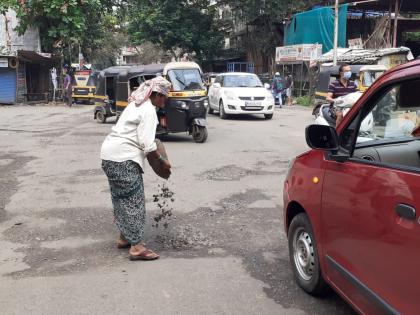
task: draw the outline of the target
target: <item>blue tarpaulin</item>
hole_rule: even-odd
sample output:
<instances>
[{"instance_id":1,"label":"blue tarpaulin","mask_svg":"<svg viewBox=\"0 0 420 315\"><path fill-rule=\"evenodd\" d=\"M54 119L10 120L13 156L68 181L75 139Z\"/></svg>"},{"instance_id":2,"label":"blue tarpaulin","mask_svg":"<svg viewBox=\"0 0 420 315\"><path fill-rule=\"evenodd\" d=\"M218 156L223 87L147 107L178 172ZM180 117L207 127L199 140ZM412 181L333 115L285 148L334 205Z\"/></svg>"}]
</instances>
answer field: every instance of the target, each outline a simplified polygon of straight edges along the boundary
<instances>
[{"instance_id":1,"label":"blue tarpaulin","mask_svg":"<svg viewBox=\"0 0 420 315\"><path fill-rule=\"evenodd\" d=\"M334 17L335 13L333 8L329 7L323 7L294 15L290 24L287 25L285 31L285 41L284 45L311 44L322 44L323 53L327 52L333 49L334 37ZM346 29L348 4L344 4L339 7L338 28L338 47L346 47Z\"/></svg>"}]
</instances>

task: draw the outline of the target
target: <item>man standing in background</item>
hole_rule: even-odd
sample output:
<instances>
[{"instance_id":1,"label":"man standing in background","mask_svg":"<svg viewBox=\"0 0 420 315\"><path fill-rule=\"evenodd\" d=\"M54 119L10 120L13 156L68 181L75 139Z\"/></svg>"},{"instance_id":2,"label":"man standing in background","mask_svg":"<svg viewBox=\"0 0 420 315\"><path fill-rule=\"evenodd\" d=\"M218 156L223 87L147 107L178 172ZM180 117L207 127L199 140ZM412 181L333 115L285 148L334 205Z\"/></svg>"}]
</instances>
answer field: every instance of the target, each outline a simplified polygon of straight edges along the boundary
<instances>
[{"instance_id":1,"label":"man standing in background","mask_svg":"<svg viewBox=\"0 0 420 315\"><path fill-rule=\"evenodd\" d=\"M275 99L275 103L277 104L277 98L278 100L279 105L281 108L283 104L282 95L284 93L286 86L285 88L285 83L283 78L281 77L279 72L276 72L273 78L272 85L272 92Z\"/></svg>"},{"instance_id":2,"label":"man standing in background","mask_svg":"<svg viewBox=\"0 0 420 315\"><path fill-rule=\"evenodd\" d=\"M70 67L66 67L64 71L65 75L63 85L63 90L64 98L68 106L71 107L72 105L72 72Z\"/></svg>"}]
</instances>

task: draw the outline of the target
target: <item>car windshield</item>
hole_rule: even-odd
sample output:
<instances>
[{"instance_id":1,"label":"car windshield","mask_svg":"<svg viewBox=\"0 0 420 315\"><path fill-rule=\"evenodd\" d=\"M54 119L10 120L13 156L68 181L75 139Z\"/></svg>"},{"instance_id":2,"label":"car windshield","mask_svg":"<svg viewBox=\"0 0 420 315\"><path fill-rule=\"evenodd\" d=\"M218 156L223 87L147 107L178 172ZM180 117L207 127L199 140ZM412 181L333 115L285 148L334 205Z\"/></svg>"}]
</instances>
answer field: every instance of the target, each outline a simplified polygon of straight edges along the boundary
<instances>
[{"instance_id":1,"label":"car windshield","mask_svg":"<svg viewBox=\"0 0 420 315\"><path fill-rule=\"evenodd\" d=\"M377 142L383 143L388 142L408 140L418 140L420 136L420 105L417 101L417 95L415 92L407 96L409 92L406 87L403 92L399 91L398 85L386 93L379 99L370 114L366 116L361 125L358 136L357 142L365 144L368 142L372 143ZM410 86L411 90L415 91L418 85Z\"/></svg>"},{"instance_id":2,"label":"car windshield","mask_svg":"<svg viewBox=\"0 0 420 315\"><path fill-rule=\"evenodd\" d=\"M228 75L224 77L223 84L224 87L262 87L262 84L260 80L257 76L253 75Z\"/></svg>"},{"instance_id":3,"label":"car windshield","mask_svg":"<svg viewBox=\"0 0 420 315\"><path fill-rule=\"evenodd\" d=\"M364 75L364 83L363 81L364 86L368 87L371 86L376 79L383 74L383 71L366 71Z\"/></svg>"},{"instance_id":4,"label":"car windshield","mask_svg":"<svg viewBox=\"0 0 420 315\"><path fill-rule=\"evenodd\" d=\"M90 75L87 83L88 86L95 86L96 84L96 76L94 75Z\"/></svg>"},{"instance_id":5,"label":"car windshield","mask_svg":"<svg viewBox=\"0 0 420 315\"><path fill-rule=\"evenodd\" d=\"M176 91L200 90L204 89L202 80L201 75L198 69L177 69L168 71L168 75L173 86L173 90Z\"/></svg>"}]
</instances>

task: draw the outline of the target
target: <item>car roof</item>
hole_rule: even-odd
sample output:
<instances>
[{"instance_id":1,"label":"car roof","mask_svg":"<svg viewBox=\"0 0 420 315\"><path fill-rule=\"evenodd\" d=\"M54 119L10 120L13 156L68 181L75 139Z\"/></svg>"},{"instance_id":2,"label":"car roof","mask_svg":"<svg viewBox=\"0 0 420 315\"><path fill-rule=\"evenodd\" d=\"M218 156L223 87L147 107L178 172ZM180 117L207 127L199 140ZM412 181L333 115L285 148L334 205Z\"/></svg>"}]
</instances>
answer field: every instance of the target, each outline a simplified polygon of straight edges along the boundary
<instances>
[{"instance_id":1,"label":"car roof","mask_svg":"<svg viewBox=\"0 0 420 315\"><path fill-rule=\"evenodd\" d=\"M388 68L384 65L365 65L360 68L360 71L370 71L368 70L377 71L386 71L387 69Z\"/></svg>"},{"instance_id":2,"label":"car roof","mask_svg":"<svg viewBox=\"0 0 420 315\"><path fill-rule=\"evenodd\" d=\"M405 69L413 67L420 66L420 61L419 59L415 59L411 61L394 67L387 71L387 75L388 74Z\"/></svg>"},{"instance_id":3,"label":"car roof","mask_svg":"<svg viewBox=\"0 0 420 315\"><path fill-rule=\"evenodd\" d=\"M170 62L166 64L163 71L163 74L166 75L169 70L179 69L181 70L194 69L198 69L201 74L202 72L202 71L200 67L197 63L193 62Z\"/></svg>"},{"instance_id":4,"label":"car roof","mask_svg":"<svg viewBox=\"0 0 420 315\"><path fill-rule=\"evenodd\" d=\"M227 75L251 75L255 76L257 75L253 73L243 72L227 72L219 74L220 75L226 76Z\"/></svg>"}]
</instances>

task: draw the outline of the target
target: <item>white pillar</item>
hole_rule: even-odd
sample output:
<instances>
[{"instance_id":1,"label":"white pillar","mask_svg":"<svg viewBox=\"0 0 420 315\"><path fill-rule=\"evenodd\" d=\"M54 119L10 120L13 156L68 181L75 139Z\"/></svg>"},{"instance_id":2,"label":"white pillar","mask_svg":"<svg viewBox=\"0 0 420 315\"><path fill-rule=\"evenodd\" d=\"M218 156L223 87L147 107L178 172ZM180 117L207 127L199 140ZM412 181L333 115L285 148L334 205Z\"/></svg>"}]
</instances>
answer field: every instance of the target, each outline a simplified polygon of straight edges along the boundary
<instances>
[{"instance_id":1,"label":"white pillar","mask_svg":"<svg viewBox=\"0 0 420 315\"><path fill-rule=\"evenodd\" d=\"M334 31L334 39L333 58L333 62L334 66L337 65L337 56L338 38L338 17L339 13L338 6L338 0L335 0L335 12Z\"/></svg>"}]
</instances>

